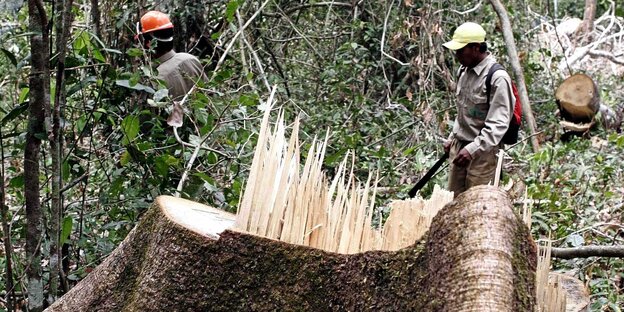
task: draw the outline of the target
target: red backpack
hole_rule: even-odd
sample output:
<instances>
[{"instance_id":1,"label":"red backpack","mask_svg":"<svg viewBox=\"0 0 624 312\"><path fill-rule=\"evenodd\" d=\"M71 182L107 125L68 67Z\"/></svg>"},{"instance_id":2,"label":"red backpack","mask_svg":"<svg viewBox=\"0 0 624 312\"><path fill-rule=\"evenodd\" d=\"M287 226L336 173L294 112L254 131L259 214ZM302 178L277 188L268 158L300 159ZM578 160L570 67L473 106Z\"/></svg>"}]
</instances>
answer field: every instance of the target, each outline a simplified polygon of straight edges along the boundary
<instances>
[{"instance_id":1,"label":"red backpack","mask_svg":"<svg viewBox=\"0 0 624 312\"><path fill-rule=\"evenodd\" d=\"M510 121L509 127L501 141L505 144L514 144L518 142L518 135L522 120L522 106L517 88L513 80L511 84L513 94L516 100L514 105L513 114ZM503 66L495 62L490 68L487 75L485 83L486 83L486 93L488 108L490 101L491 82L494 72L500 70L505 70Z\"/></svg>"}]
</instances>

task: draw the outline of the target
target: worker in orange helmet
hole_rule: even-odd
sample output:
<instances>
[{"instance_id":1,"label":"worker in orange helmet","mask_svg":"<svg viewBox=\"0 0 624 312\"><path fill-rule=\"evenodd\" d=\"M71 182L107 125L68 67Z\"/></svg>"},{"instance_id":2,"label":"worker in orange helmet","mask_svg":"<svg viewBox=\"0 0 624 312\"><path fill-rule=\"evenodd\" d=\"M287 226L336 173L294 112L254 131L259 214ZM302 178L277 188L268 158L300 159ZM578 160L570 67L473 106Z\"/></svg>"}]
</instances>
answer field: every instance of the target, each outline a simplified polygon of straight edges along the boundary
<instances>
[{"instance_id":1,"label":"worker in orange helmet","mask_svg":"<svg viewBox=\"0 0 624 312\"><path fill-rule=\"evenodd\" d=\"M179 53L174 51L173 46L174 26L167 14L157 11L149 11L143 15L137 25L137 37L145 48L151 50L151 57L156 60L158 76L158 78L164 80L170 96L176 105L193 87L198 80L206 78L200 61L193 55L186 53Z\"/></svg>"}]
</instances>

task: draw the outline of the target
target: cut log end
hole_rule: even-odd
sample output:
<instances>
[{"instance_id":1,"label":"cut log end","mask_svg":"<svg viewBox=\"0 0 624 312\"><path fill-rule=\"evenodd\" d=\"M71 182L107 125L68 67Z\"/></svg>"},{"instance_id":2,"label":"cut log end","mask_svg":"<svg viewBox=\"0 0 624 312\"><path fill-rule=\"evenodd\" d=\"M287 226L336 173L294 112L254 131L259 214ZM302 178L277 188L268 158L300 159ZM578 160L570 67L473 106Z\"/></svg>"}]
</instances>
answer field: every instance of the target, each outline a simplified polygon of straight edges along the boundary
<instances>
[{"instance_id":1,"label":"cut log end","mask_svg":"<svg viewBox=\"0 0 624 312\"><path fill-rule=\"evenodd\" d=\"M564 119L574 122L586 122L591 120L599 109L600 104L600 100L597 86L593 80L588 76L584 74L576 74L563 81L556 91L555 96L561 108Z\"/></svg>"},{"instance_id":2,"label":"cut log end","mask_svg":"<svg viewBox=\"0 0 624 312\"><path fill-rule=\"evenodd\" d=\"M189 200L168 196L161 196L156 199L156 204L162 208L163 212L171 221L176 223L183 227L202 235L214 239L219 239L219 234L227 229L231 229L234 224L236 216L222 210L200 204Z\"/></svg>"}]
</instances>

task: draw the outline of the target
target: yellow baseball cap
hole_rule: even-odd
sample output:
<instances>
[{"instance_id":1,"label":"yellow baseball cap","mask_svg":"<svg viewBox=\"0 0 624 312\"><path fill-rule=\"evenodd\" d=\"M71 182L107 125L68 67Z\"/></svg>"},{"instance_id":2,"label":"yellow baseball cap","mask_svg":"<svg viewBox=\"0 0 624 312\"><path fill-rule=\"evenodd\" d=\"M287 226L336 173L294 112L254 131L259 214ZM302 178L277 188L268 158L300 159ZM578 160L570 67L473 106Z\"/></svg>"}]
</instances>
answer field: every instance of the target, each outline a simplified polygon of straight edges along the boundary
<instances>
[{"instance_id":1,"label":"yellow baseball cap","mask_svg":"<svg viewBox=\"0 0 624 312\"><path fill-rule=\"evenodd\" d=\"M458 50L470 43L478 43L485 42L485 38L486 32L479 24L471 22L467 22L457 27L454 33L452 40L443 44L443 46L451 50Z\"/></svg>"}]
</instances>

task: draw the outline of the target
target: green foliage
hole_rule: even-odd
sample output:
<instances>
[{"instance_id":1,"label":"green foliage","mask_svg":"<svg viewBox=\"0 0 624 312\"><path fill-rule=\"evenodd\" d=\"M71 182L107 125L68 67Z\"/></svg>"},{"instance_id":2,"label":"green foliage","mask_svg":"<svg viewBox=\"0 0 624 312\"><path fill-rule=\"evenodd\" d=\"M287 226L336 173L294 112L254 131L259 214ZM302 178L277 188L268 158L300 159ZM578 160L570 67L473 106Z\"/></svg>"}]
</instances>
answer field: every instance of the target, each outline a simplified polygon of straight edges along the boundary
<instances>
[{"instance_id":1,"label":"green foliage","mask_svg":"<svg viewBox=\"0 0 624 312\"><path fill-rule=\"evenodd\" d=\"M544 146L540 152L528 156L526 160L528 170L521 174L528 188L529 197L538 201L533 208L533 229L535 237L552 237L560 247L578 247L586 245L605 245L622 244L622 200L624 192L620 185L624 179L624 171L620 161L624 146L624 136L616 134L601 134L591 139L576 139L566 144L558 143ZM621 289L622 270L624 266L621 262L603 258L599 259L582 259L564 260L555 262L555 269L566 271L579 272L578 277L587 282L593 294L592 310L601 308L607 311L618 311L617 307L624 301L624 294Z\"/></svg>"}]
</instances>

